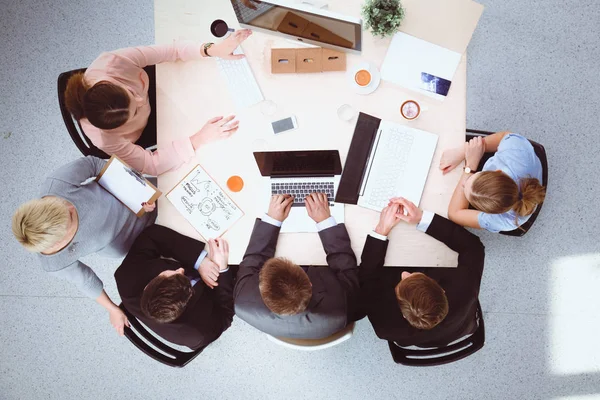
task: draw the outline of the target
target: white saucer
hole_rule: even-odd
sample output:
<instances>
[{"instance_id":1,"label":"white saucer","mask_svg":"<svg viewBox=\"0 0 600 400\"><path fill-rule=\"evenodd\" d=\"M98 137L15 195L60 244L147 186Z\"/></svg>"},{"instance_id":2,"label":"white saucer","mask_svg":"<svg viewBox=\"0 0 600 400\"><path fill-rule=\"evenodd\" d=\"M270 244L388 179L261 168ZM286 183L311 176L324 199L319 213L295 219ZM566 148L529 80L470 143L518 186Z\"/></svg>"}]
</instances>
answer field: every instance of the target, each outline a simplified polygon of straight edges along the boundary
<instances>
[{"instance_id":1,"label":"white saucer","mask_svg":"<svg viewBox=\"0 0 600 400\"><path fill-rule=\"evenodd\" d=\"M376 66L370 63L366 62L362 62L349 69L348 74L348 78L352 87L357 94L367 95L373 93L378 87L381 81L381 76L380 72ZM369 85L363 87L358 85L355 80L355 76L358 71L364 69L370 72L372 79Z\"/></svg>"}]
</instances>

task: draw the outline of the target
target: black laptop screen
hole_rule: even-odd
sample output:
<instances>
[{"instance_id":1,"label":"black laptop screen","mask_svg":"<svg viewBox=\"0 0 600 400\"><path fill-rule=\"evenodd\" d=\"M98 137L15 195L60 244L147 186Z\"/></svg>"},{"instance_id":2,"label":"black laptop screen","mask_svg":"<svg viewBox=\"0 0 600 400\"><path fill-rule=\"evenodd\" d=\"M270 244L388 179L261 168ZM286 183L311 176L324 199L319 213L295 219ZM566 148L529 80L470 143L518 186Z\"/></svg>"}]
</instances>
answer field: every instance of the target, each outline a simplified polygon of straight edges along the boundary
<instances>
[{"instance_id":1,"label":"black laptop screen","mask_svg":"<svg viewBox=\"0 0 600 400\"><path fill-rule=\"evenodd\" d=\"M270 152L254 152L254 156L262 176L275 176L286 177L297 176L329 176L341 174L342 170L340 157L338 150L326 150L322 151L292 151Z\"/></svg>"}]
</instances>

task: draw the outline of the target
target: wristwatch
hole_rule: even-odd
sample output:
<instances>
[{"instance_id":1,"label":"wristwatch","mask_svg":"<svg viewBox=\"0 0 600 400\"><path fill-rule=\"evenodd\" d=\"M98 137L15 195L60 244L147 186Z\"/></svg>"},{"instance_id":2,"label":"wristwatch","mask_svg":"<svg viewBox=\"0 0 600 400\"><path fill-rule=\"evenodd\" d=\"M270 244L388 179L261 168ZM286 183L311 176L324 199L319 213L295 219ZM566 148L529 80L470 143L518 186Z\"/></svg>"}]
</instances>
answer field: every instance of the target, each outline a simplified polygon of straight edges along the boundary
<instances>
[{"instance_id":1,"label":"wristwatch","mask_svg":"<svg viewBox=\"0 0 600 400\"><path fill-rule=\"evenodd\" d=\"M208 53L208 49L215 44L211 42L209 43L205 43L203 46L203 52L205 56L210 57L211 57Z\"/></svg>"},{"instance_id":2,"label":"wristwatch","mask_svg":"<svg viewBox=\"0 0 600 400\"><path fill-rule=\"evenodd\" d=\"M473 170L470 167L466 166L465 165L464 169L463 169L465 174L469 174L477 172Z\"/></svg>"}]
</instances>

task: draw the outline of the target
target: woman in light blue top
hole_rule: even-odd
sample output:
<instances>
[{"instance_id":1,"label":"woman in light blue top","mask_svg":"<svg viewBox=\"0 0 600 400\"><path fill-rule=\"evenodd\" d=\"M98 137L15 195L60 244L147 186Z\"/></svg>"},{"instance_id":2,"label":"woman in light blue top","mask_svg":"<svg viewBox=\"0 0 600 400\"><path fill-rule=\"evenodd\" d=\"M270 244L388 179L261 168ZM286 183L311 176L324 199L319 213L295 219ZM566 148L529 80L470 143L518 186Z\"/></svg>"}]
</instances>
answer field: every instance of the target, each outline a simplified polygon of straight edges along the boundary
<instances>
[{"instance_id":1,"label":"woman in light blue top","mask_svg":"<svg viewBox=\"0 0 600 400\"><path fill-rule=\"evenodd\" d=\"M445 151L440 162L440 167L444 174L452 170L465 160L464 173L455 190L448 209L448 218L461 225L474 228L482 228L492 232L509 231L516 229L527 221L536 208L545 199L545 189L542 185L542 165L531 144L526 138L517 134L506 132L500 132L484 137L475 137L462 147ZM486 163L480 172L475 172L485 152L496 152ZM469 204L475 208L469 210Z\"/></svg>"}]
</instances>

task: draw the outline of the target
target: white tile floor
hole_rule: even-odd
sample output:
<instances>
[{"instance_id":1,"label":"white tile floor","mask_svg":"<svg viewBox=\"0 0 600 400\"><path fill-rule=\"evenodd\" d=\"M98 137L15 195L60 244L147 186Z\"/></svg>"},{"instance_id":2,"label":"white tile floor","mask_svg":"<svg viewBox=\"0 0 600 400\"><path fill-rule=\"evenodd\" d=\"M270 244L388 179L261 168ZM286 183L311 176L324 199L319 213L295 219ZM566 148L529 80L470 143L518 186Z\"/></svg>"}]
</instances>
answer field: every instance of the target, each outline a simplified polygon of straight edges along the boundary
<instances>
[{"instance_id":1,"label":"white tile floor","mask_svg":"<svg viewBox=\"0 0 600 400\"><path fill-rule=\"evenodd\" d=\"M469 48L468 83L468 126L480 129L517 131L546 145L550 166L549 197L533 230L521 240L482 232L487 254L481 300L485 314L487 344L478 354L455 364L422 370L393 365L386 343L376 338L367 320L359 322L353 339L337 347L312 354L292 352L273 345L260 333L239 321L184 370L166 368L147 358L125 340L114 335L103 310L67 284L44 275L34 256L25 253L12 238L8 221L18 204L36 195L39 181L51 170L79 156L63 125L56 99L56 78L60 72L89 64L103 50L153 42L153 2L126 0L117 3L104 0L73 2L63 1L5 1L0 6L0 147L1 170L0 247L3 263L0 281L0 399L260 399L556 399L567 400L600 398L600 347L596 338L600 327L598 291L600 284L600 248L595 229L600 216L598 206L598 141L600 92L597 78L600 61L600 3L596 0L561 1L481 0L486 8ZM110 295L117 293L111 276L118 262L91 256L88 261L101 276Z\"/></svg>"}]
</instances>

